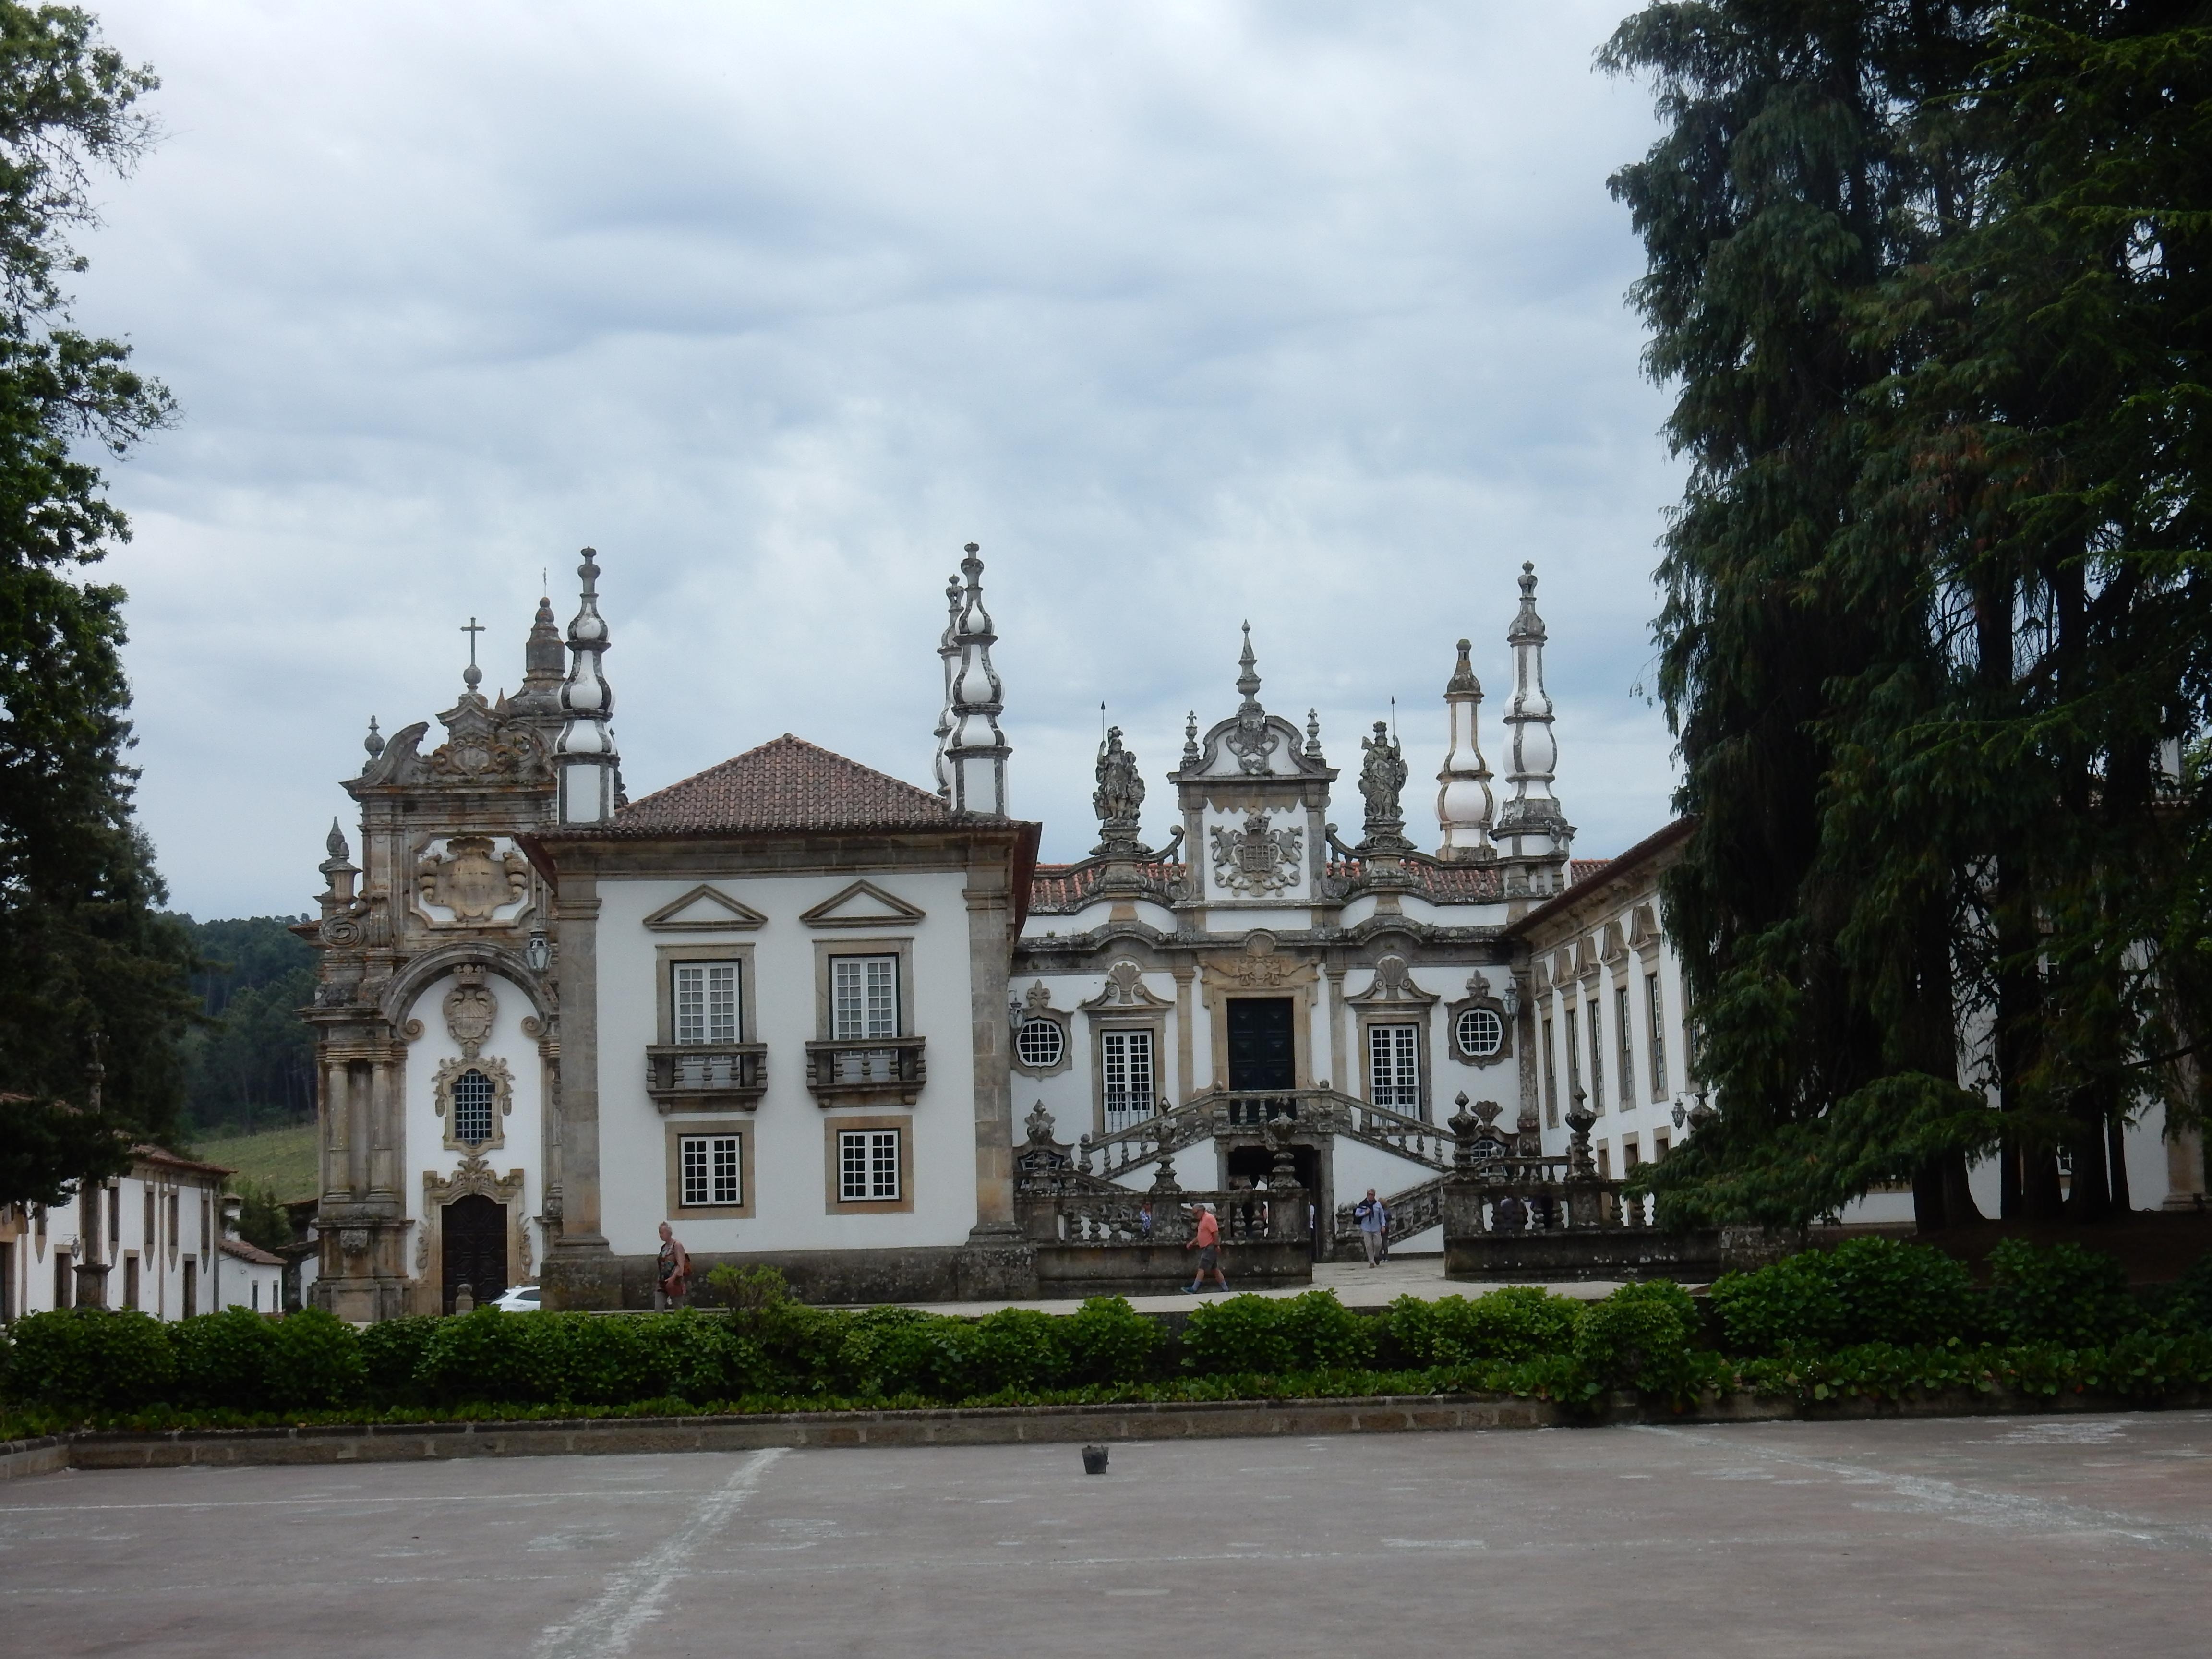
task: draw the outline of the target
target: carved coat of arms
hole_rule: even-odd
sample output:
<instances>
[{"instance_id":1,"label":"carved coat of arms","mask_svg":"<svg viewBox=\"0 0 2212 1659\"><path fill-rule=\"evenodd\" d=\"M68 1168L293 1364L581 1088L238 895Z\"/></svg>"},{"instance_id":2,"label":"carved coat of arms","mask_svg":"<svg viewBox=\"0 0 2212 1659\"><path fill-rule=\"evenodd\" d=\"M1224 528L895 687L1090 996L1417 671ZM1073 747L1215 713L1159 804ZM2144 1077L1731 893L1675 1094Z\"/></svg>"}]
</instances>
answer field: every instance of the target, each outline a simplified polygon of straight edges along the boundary
<instances>
[{"instance_id":1,"label":"carved coat of arms","mask_svg":"<svg viewBox=\"0 0 2212 1659\"><path fill-rule=\"evenodd\" d=\"M427 850L416 865L417 895L422 905L450 910L455 925L488 922L501 907L524 899L528 889L528 863L520 851L511 848L501 854L492 838L484 836L452 836L443 854Z\"/></svg>"},{"instance_id":2,"label":"carved coat of arms","mask_svg":"<svg viewBox=\"0 0 2212 1659\"><path fill-rule=\"evenodd\" d=\"M1217 881L1228 890L1249 896L1274 893L1298 884L1303 852L1302 830L1294 825L1272 830L1265 812L1250 813L1242 830L1212 828L1212 855Z\"/></svg>"},{"instance_id":3,"label":"carved coat of arms","mask_svg":"<svg viewBox=\"0 0 2212 1659\"><path fill-rule=\"evenodd\" d=\"M469 1060L475 1060L496 1022L497 1000L486 981L485 969L479 964L463 964L455 970L455 983L444 1000L443 1011L451 1036Z\"/></svg>"}]
</instances>

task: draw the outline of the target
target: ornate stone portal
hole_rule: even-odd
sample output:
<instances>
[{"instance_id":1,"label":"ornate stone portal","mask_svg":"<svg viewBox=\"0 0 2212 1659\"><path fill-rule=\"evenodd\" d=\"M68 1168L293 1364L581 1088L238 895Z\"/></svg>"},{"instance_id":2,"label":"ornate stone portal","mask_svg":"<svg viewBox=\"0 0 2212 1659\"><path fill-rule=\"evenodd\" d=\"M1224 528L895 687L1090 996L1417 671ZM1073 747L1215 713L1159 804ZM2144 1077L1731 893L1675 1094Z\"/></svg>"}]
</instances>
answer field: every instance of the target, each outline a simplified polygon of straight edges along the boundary
<instances>
[{"instance_id":1,"label":"ornate stone portal","mask_svg":"<svg viewBox=\"0 0 2212 1659\"><path fill-rule=\"evenodd\" d=\"M526 1179L522 1169L512 1169L503 1176L495 1175L482 1155L465 1156L452 1176L443 1178L428 1170L422 1173L422 1218L418 1227L415 1261L419 1275L414 1290L421 1312L441 1311L444 1273L443 1225L446 1206L469 1196L483 1196L503 1206L507 1224L507 1253L504 1285L525 1282L534 1268L524 1202ZM475 1290L480 1301L496 1292L478 1285Z\"/></svg>"}]
</instances>

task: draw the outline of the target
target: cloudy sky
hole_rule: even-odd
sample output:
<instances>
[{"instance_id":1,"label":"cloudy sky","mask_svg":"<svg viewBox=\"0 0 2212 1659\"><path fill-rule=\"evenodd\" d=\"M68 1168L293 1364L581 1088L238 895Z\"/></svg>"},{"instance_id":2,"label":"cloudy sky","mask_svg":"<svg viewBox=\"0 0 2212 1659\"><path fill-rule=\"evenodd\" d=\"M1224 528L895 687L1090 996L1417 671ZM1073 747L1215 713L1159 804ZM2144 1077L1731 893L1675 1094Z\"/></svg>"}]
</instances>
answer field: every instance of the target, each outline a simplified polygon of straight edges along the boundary
<instances>
[{"instance_id":1,"label":"cloudy sky","mask_svg":"<svg viewBox=\"0 0 2212 1659\"><path fill-rule=\"evenodd\" d=\"M471 614L486 621L487 690L514 684L543 569L565 625L580 544L600 549L624 775L633 798L787 730L926 783L937 706L943 583L967 539L983 544L1019 811L1044 820L1046 857L1079 857L1096 836L1088 797L1102 699L1153 781L1147 832L1164 835L1184 712L1230 713L1240 621L1250 619L1271 708L1319 712L1331 760L1355 773L1358 731L1398 704L1413 835L1431 843L1453 641L1471 635L1496 764L1518 564L1537 562L1563 755L1559 790L1587 856L1614 853L1662 821L1672 776L1668 734L1647 697L1655 534L1678 487L1623 294L1642 260L1604 177L1650 140L1649 98L1589 67L1624 3L1376 4L380 4L346 8L114 0L97 7L115 44L158 70L164 144L133 179L109 183L76 309L83 325L128 337L185 415L113 474L137 537L106 568L129 587L143 813L178 906L201 915L301 911L370 714L389 732L452 703ZM1359 804L1346 776L1336 817L1352 831Z\"/></svg>"}]
</instances>

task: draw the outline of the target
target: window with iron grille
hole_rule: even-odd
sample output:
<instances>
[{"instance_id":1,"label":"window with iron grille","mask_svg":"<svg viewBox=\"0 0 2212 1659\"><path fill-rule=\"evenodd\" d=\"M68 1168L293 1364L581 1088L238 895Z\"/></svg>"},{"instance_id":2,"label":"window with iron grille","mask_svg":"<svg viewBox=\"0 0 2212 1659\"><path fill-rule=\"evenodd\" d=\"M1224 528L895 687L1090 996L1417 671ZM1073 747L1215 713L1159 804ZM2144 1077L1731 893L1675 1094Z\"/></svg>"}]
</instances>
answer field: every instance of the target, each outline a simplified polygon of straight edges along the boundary
<instances>
[{"instance_id":1,"label":"window with iron grille","mask_svg":"<svg viewBox=\"0 0 2212 1659\"><path fill-rule=\"evenodd\" d=\"M1456 1023L1456 1040L1462 1051L1473 1057L1489 1058L1498 1054L1503 1046L1504 1027L1502 1019L1496 1011L1485 1007L1467 1009L1459 1015Z\"/></svg>"},{"instance_id":2,"label":"window with iron grille","mask_svg":"<svg viewBox=\"0 0 2212 1659\"><path fill-rule=\"evenodd\" d=\"M1150 1030L1122 1030L1101 1032L1101 1054L1103 1102L1109 1130L1125 1127L1129 1121L1152 1115L1155 1109L1153 1034Z\"/></svg>"},{"instance_id":3,"label":"window with iron grille","mask_svg":"<svg viewBox=\"0 0 2212 1659\"><path fill-rule=\"evenodd\" d=\"M1016 1034L1016 1051L1023 1065L1038 1069L1048 1069L1058 1065L1062 1058L1065 1044L1064 1036L1057 1022L1042 1018L1031 1018L1024 1021Z\"/></svg>"},{"instance_id":4,"label":"window with iron grille","mask_svg":"<svg viewBox=\"0 0 2212 1659\"><path fill-rule=\"evenodd\" d=\"M483 1072L471 1068L463 1072L453 1083L454 1139L464 1146L478 1146L492 1138L495 1086Z\"/></svg>"},{"instance_id":5,"label":"window with iron grille","mask_svg":"<svg viewBox=\"0 0 2212 1659\"><path fill-rule=\"evenodd\" d=\"M738 965L734 962L677 963L672 965L675 1018L674 1042L678 1044L721 1044L738 1042Z\"/></svg>"},{"instance_id":6,"label":"window with iron grille","mask_svg":"<svg viewBox=\"0 0 2212 1659\"><path fill-rule=\"evenodd\" d=\"M1629 988L1624 983L1616 988L1616 1007L1617 1045L1621 1103L1624 1110L1634 1107L1636 1101Z\"/></svg>"},{"instance_id":7,"label":"window with iron grille","mask_svg":"<svg viewBox=\"0 0 2212 1659\"><path fill-rule=\"evenodd\" d=\"M741 1153L740 1137L733 1134L679 1137L680 1196L684 1207L742 1204Z\"/></svg>"},{"instance_id":8,"label":"window with iron grille","mask_svg":"<svg viewBox=\"0 0 2212 1659\"><path fill-rule=\"evenodd\" d=\"M842 1042L895 1037L900 1035L897 1000L897 958L894 956L832 957L832 1039Z\"/></svg>"},{"instance_id":9,"label":"window with iron grille","mask_svg":"<svg viewBox=\"0 0 2212 1659\"><path fill-rule=\"evenodd\" d=\"M1370 1103L1401 1111L1413 1111L1419 1107L1419 1027L1408 1024L1378 1024L1369 1027Z\"/></svg>"},{"instance_id":10,"label":"window with iron grille","mask_svg":"<svg viewBox=\"0 0 2212 1659\"><path fill-rule=\"evenodd\" d=\"M1653 1096L1655 1099L1663 1099L1668 1092L1665 1045L1662 996L1659 976L1656 972L1644 975L1647 997Z\"/></svg>"},{"instance_id":11,"label":"window with iron grille","mask_svg":"<svg viewBox=\"0 0 2212 1659\"><path fill-rule=\"evenodd\" d=\"M840 1198L844 1201L897 1201L900 1198L900 1130L840 1131L839 1137Z\"/></svg>"}]
</instances>

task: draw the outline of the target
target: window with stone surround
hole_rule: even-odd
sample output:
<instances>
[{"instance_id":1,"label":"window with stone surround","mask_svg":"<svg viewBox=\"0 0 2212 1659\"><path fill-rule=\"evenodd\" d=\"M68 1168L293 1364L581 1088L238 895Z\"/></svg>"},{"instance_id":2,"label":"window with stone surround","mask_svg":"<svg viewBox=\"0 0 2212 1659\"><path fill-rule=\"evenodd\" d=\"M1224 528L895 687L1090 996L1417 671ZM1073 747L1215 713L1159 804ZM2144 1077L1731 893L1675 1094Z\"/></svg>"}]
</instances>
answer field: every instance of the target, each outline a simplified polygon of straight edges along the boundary
<instances>
[{"instance_id":1,"label":"window with stone surround","mask_svg":"<svg viewBox=\"0 0 2212 1659\"><path fill-rule=\"evenodd\" d=\"M1415 1024L1374 1024L1368 1027L1370 1103L1407 1114L1417 1112L1421 1102L1419 1069L1419 1030Z\"/></svg>"}]
</instances>

